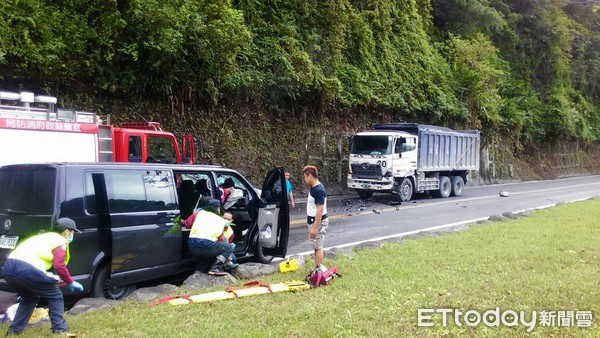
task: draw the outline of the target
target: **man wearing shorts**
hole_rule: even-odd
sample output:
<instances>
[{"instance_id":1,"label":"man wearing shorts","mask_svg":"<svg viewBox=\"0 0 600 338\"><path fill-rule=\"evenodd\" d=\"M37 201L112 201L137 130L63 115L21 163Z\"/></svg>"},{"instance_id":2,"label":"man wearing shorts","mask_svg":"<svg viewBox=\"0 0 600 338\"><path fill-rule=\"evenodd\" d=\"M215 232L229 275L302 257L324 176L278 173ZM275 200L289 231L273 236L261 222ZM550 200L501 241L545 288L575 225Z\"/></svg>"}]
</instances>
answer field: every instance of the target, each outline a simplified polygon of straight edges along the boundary
<instances>
[{"instance_id":1,"label":"man wearing shorts","mask_svg":"<svg viewBox=\"0 0 600 338\"><path fill-rule=\"evenodd\" d=\"M316 167L309 165L304 167L303 172L304 180L306 184L310 189L307 201L307 221L309 230L309 234L308 238L315 255L315 268L319 267L322 263L324 254L323 251L323 243L329 220L327 216L327 197L325 188L318 179L318 171Z\"/></svg>"}]
</instances>

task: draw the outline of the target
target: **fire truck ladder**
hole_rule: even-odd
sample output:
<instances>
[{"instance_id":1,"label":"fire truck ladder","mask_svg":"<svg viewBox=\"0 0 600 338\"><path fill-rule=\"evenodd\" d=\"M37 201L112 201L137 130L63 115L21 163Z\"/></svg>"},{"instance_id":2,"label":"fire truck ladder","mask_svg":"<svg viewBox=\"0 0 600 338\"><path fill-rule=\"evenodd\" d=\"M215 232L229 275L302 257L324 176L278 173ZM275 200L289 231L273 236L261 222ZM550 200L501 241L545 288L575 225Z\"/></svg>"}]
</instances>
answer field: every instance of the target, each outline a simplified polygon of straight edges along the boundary
<instances>
[{"instance_id":1,"label":"fire truck ladder","mask_svg":"<svg viewBox=\"0 0 600 338\"><path fill-rule=\"evenodd\" d=\"M99 136L98 134L99 142L99 162L110 162L114 161L113 152L112 125L107 125L102 124L98 125L99 131Z\"/></svg>"}]
</instances>

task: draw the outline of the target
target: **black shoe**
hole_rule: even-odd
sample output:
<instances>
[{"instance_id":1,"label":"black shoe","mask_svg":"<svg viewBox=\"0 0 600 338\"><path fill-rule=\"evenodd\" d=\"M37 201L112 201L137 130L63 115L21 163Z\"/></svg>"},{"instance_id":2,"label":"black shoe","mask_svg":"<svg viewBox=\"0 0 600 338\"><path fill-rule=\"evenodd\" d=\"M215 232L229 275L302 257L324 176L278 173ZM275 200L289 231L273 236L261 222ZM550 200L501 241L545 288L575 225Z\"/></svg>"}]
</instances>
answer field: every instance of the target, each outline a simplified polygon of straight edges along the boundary
<instances>
[{"instance_id":1,"label":"black shoe","mask_svg":"<svg viewBox=\"0 0 600 338\"><path fill-rule=\"evenodd\" d=\"M224 276L228 274L228 273L222 270L221 271L217 270L212 270L208 272L209 275L218 276Z\"/></svg>"},{"instance_id":2,"label":"black shoe","mask_svg":"<svg viewBox=\"0 0 600 338\"><path fill-rule=\"evenodd\" d=\"M208 273L209 275L222 276L227 275L228 273L224 271L224 263L218 260L216 260L211 267Z\"/></svg>"}]
</instances>

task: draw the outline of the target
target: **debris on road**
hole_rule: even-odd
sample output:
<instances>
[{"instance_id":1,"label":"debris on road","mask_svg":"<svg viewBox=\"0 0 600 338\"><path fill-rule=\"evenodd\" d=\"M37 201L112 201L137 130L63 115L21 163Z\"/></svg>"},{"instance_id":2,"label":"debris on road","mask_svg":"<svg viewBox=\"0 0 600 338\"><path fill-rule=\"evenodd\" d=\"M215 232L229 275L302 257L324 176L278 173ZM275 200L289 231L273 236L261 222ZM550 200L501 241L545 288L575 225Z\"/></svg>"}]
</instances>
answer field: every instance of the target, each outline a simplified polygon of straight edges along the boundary
<instances>
[{"instance_id":1,"label":"debris on road","mask_svg":"<svg viewBox=\"0 0 600 338\"><path fill-rule=\"evenodd\" d=\"M355 200L343 200L340 204L341 209L338 211L345 212L362 212L369 209L378 207L381 203L375 201Z\"/></svg>"}]
</instances>

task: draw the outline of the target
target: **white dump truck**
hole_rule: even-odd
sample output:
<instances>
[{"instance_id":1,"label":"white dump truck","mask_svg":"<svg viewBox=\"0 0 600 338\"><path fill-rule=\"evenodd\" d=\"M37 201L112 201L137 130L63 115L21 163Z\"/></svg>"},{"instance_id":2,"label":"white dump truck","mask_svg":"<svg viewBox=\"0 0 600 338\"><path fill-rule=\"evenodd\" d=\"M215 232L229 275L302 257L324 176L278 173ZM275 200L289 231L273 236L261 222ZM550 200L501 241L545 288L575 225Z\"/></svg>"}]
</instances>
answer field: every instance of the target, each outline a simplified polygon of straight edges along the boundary
<instances>
[{"instance_id":1,"label":"white dump truck","mask_svg":"<svg viewBox=\"0 0 600 338\"><path fill-rule=\"evenodd\" d=\"M353 136L350 143L349 172L347 180L348 188L356 190L359 196L364 199L370 198L374 192L389 192L397 195L400 201L409 201L415 193L429 192L436 197L461 196L470 171L479 171L480 156L480 135L478 130L454 130L443 127L411 123L395 123L389 124L374 125L373 130L360 132Z\"/></svg>"}]
</instances>

